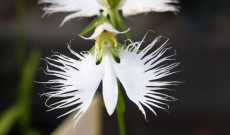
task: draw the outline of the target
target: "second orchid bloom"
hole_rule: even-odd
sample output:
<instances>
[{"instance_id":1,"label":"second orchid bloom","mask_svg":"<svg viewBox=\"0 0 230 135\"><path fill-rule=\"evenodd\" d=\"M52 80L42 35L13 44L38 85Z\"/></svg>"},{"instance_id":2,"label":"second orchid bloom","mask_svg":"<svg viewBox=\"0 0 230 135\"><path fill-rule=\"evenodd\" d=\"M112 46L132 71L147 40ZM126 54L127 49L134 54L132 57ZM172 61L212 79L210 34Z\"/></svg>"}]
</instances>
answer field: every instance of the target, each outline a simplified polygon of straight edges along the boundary
<instances>
[{"instance_id":1,"label":"second orchid bloom","mask_svg":"<svg viewBox=\"0 0 230 135\"><path fill-rule=\"evenodd\" d=\"M176 12L180 11L177 9L180 8L174 4L179 2L177 1L179 0L39 0L39 4L43 4L48 5L43 8L43 11L45 11L44 17L46 15L50 15L54 13L61 12L72 12L70 15L66 16L62 23L61 22L61 26L66 22L74 18L81 17L89 17L97 15L98 16L101 14L99 10L103 10L106 14L114 15L110 14L111 10L122 10L123 15L126 16L134 15L153 11L156 12L164 12L169 11Z\"/></svg>"},{"instance_id":2,"label":"second orchid bloom","mask_svg":"<svg viewBox=\"0 0 230 135\"><path fill-rule=\"evenodd\" d=\"M170 48L165 47L168 40L159 47L159 48L152 52L151 53L151 48L160 40L161 36L157 37L154 41L141 50L139 49L144 41L131 43L126 46L117 42L115 35L123 32L118 31L108 22L106 21L96 28L94 34L89 38L85 38L95 40L95 45L93 50L79 53L77 53L68 47L71 53L76 56L76 60L58 53L56 53L51 57L47 57L44 59L47 64L47 68L43 71L48 75L59 77L56 79L52 79L47 82L40 82L42 83L51 85L50 90L52 91L42 94L48 97L47 101L52 98L60 98L60 101L52 104L46 104L51 110L69 107L74 105L78 105L77 107L62 115L60 117L77 110L79 110L75 117L77 122L82 115L82 114L86 112L91 103L95 93L101 81L102 81L103 93L103 98L108 114L111 115L115 110L118 98L118 90L117 79L121 82L129 99L135 103L144 115L146 117L144 106L156 114L156 113L153 107L167 110L168 105L164 101L174 101L177 99L161 92L161 90L169 90L165 86L178 84L180 82L174 81L161 81L160 79L176 72L171 72L179 63L166 64L163 62L174 60L172 57L177 53L174 53L169 56L163 56ZM55 68L57 70L50 70L50 66ZM116 59L120 59L118 63Z\"/></svg>"}]
</instances>

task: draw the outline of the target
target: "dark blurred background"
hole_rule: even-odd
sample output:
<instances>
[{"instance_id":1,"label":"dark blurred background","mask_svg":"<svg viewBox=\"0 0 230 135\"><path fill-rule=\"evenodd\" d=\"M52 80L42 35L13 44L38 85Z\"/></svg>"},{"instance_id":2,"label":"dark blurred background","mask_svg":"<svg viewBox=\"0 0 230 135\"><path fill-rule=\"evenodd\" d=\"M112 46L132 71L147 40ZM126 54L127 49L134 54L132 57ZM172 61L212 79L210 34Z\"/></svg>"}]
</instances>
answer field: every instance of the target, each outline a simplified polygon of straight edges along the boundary
<instances>
[{"instance_id":1,"label":"dark blurred background","mask_svg":"<svg viewBox=\"0 0 230 135\"><path fill-rule=\"evenodd\" d=\"M163 110L156 109L157 117L147 109L147 122L142 114L134 104L124 94L126 106L125 118L126 120L127 134L132 135L226 135L230 134L230 78L230 60L230 0L182 0L180 3L180 12L176 14L170 12L160 13L156 13L152 12L144 15L139 15L123 18L127 26L131 28L130 32L134 41L140 41L148 30L152 30L156 32L148 35L145 41L149 43L157 36L162 35L170 39L170 46L177 50L176 60L181 63L177 69L182 72L173 75L171 79L185 82L179 86L173 87L175 91L167 93L179 99L179 100L170 104L169 114ZM85 50L89 50L92 46L94 42L81 39L78 35L83 29L94 18L80 18L74 19L66 23L63 27L58 27L68 13L57 13L45 18L41 19L43 13L36 0L25 0L26 18L25 16L26 47L28 52L32 48L39 48L42 52L42 57L53 55L51 51L59 52L68 56L72 57L67 48L66 44L72 39L74 39L71 44L73 49L78 52ZM17 86L19 79L15 49L17 31L16 4L13 0L5 1L1 0L0 9L0 69L1 79L0 112L1 112L16 102ZM51 133L61 122L65 117L57 119L55 118L67 110L59 110L50 112L46 112L47 109L44 104L46 97L41 97L37 94L43 92L44 86L40 84L34 84L34 88L31 96L32 108L32 127L38 130L45 135ZM116 115L108 116L104 108L103 123L103 129L104 135L115 135L119 134L117 124ZM38 70L35 80L43 81L47 78L42 71ZM9 134L19 134L16 124ZM118 38L122 44L124 39L123 35L119 35ZM41 61L40 67L45 67L45 63Z\"/></svg>"}]
</instances>

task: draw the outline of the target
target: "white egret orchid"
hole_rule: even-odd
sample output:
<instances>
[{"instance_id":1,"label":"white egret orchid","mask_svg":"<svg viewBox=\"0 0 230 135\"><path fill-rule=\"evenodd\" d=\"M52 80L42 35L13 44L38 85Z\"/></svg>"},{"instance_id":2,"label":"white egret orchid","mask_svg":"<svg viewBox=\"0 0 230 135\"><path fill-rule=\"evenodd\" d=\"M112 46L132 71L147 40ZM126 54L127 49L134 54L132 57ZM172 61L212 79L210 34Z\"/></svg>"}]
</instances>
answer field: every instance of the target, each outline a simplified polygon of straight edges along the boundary
<instances>
[{"instance_id":1,"label":"white egret orchid","mask_svg":"<svg viewBox=\"0 0 230 135\"><path fill-rule=\"evenodd\" d=\"M100 52L101 61L98 63L97 59L98 55L93 54L89 52L85 52L77 53L68 47L71 53L76 56L78 60L56 53L51 57L47 57L44 59L48 65L44 72L48 75L59 77L57 79L53 79L46 82L40 82L42 83L51 85L50 89L53 91L42 94L48 97L46 104L51 110L69 107L74 105L78 105L77 107L58 117L63 116L77 110L78 111L75 117L76 123L82 115L86 112L92 101L94 95L101 81L102 81L103 97L108 114L111 115L115 110L118 98L118 92L117 79L120 81L124 88L129 99L135 103L144 115L146 118L146 113L143 107L146 107L156 115L155 110L151 107L154 107L167 110L163 105L169 106L163 101L175 101L175 98L158 91L163 90L169 90L163 86L179 84L177 81L160 81L160 79L176 72L170 72L180 63L164 64L165 61L173 60L172 58L175 54L168 56L163 56L167 50L172 48L166 48L166 44L168 40L156 50L150 53L150 49L160 40L161 36L156 38L152 43L147 46L142 50L139 50L143 42L137 42L118 48L116 39L113 35L121 33L112 27L109 23L105 22L95 29L95 33L88 39L96 39L96 45L95 50ZM60 98L60 101L48 105L47 101L52 98ZM120 62L115 61L113 53L116 53L115 56L120 59ZM49 66L56 68L51 70Z\"/></svg>"},{"instance_id":2,"label":"white egret orchid","mask_svg":"<svg viewBox=\"0 0 230 135\"><path fill-rule=\"evenodd\" d=\"M73 12L73 13L65 17L65 18L61 24L61 26L67 21L74 18L81 17L90 17L96 15L100 15L100 10L105 10L111 8L110 3L115 3L115 4L116 8L122 10L123 15L126 16L133 15L141 13L153 11L158 12L163 12L167 11L178 12L178 6L173 5L170 3L178 3L178 0L39 0L39 4L48 4L48 6L46 6L42 9L46 12L44 15L49 15L53 13L60 12Z\"/></svg>"}]
</instances>

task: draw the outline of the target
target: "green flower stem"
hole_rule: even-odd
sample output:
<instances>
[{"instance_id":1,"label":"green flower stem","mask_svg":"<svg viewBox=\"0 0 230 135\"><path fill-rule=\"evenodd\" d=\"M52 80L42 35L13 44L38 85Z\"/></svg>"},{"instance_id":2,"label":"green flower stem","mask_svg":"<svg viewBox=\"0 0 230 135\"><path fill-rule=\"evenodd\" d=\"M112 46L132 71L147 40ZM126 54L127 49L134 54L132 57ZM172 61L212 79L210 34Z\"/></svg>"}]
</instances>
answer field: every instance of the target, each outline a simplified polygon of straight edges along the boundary
<instances>
[{"instance_id":1,"label":"green flower stem","mask_svg":"<svg viewBox=\"0 0 230 135\"><path fill-rule=\"evenodd\" d=\"M116 111L118 123L120 135L126 135L125 123L124 116L125 106L122 94L120 88L120 83L117 79L118 89L118 102L116 107Z\"/></svg>"},{"instance_id":2,"label":"green flower stem","mask_svg":"<svg viewBox=\"0 0 230 135\"><path fill-rule=\"evenodd\" d=\"M117 111L117 108L116 110L118 121L118 123L120 135L126 135L125 123L124 118L124 114Z\"/></svg>"},{"instance_id":3,"label":"green flower stem","mask_svg":"<svg viewBox=\"0 0 230 135\"><path fill-rule=\"evenodd\" d=\"M121 0L107 0L109 7L114 8L118 9L117 8L117 7L119 4Z\"/></svg>"},{"instance_id":4,"label":"green flower stem","mask_svg":"<svg viewBox=\"0 0 230 135\"><path fill-rule=\"evenodd\" d=\"M122 31L126 31L127 29L127 28L120 15L118 10L114 10L116 11L114 12L118 26ZM129 32L127 32L125 33L124 34L127 39L133 40L131 38L131 36Z\"/></svg>"},{"instance_id":5,"label":"green flower stem","mask_svg":"<svg viewBox=\"0 0 230 135\"><path fill-rule=\"evenodd\" d=\"M110 20L113 26L116 28L116 24L117 20L116 13L117 9L111 8L110 10L109 8L109 13L110 17L109 15L110 19Z\"/></svg>"}]
</instances>

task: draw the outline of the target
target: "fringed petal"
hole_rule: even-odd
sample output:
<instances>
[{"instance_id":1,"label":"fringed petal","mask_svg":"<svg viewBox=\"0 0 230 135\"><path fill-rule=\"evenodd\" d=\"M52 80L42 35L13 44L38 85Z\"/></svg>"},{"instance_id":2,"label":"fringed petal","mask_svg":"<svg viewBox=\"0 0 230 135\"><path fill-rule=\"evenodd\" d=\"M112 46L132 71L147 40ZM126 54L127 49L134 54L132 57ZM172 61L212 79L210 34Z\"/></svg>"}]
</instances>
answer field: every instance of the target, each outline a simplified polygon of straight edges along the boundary
<instances>
[{"instance_id":1,"label":"fringed petal","mask_svg":"<svg viewBox=\"0 0 230 135\"><path fill-rule=\"evenodd\" d=\"M63 12L75 12L65 18L62 23L61 26L67 21L74 18L79 17L90 17L95 15L99 15L100 14L100 10L104 8L99 5L95 0L39 0L38 4L47 4L49 5L41 9L46 12L44 14L43 16L47 15L51 15L52 13Z\"/></svg>"},{"instance_id":2,"label":"fringed petal","mask_svg":"<svg viewBox=\"0 0 230 135\"><path fill-rule=\"evenodd\" d=\"M160 93L159 90L169 90L163 86L174 85L181 83L176 81L161 81L157 80L160 79L171 74L176 73L171 71L171 70L175 68L179 63L175 63L168 65L162 63L166 61L174 60L170 58L175 55L167 56L162 55L171 48L166 48L166 42L153 52L150 54L150 50L161 37L157 37L155 40L141 51L138 51L142 43L142 42L133 43L129 45L125 48L125 47L118 49L118 56L120 59L120 63L116 65L115 70L118 78L124 87L128 97L137 105L144 115L146 117L145 111L143 107L144 106L151 110L155 114L157 113L150 106L166 110L166 108L159 105L164 105L169 106L162 101L175 101L176 98Z\"/></svg>"},{"instance_id":3,"label":"fringed petal","mask_svg":"<svg viewBox=\"0 0 230 135\"><path fill-rule=\"evenodd\" d=\"M45 60L47 64L47 68L43 71L48 75L55 76L59 79L53 79L46 82L38 82L52 87L48 87L53 91L41 94L47 96L48 98L46 101L46 106L50 108L48 111L57 109L70 107L76 105L77 107L64 114L58 117L66 115L76 110L79 110L75 117L77 122L82 115L87 110L91 103L94 95L102 79L103 75L103 69L102 65L96 65L96 59L91 53L87 52L83 52L79 54L75 52L68 47L70 49L71 53L75 55L80 60L75 60L66 56L56 53L51 57L47 57ZM50 104L47 102L52 98L57 98L61 99L58 102ZM53 70L49 69L50 66Z\"/></svg>"},{"instance_id":4,"label":"fringed petal","mask_svg":"<svg viewBox=\"0 0 230 135\"><path fill-rule=\"evenodd\" d=\"M178 0L140 0L127 0L124 4L120 9L122 10L124 16L134 15L142 13L154 11L157 12L162 12L169 11L176 12L180 11L177 9L180 7L170 4L171 3L178 3Z\"/></svg>"}]
</instances>

